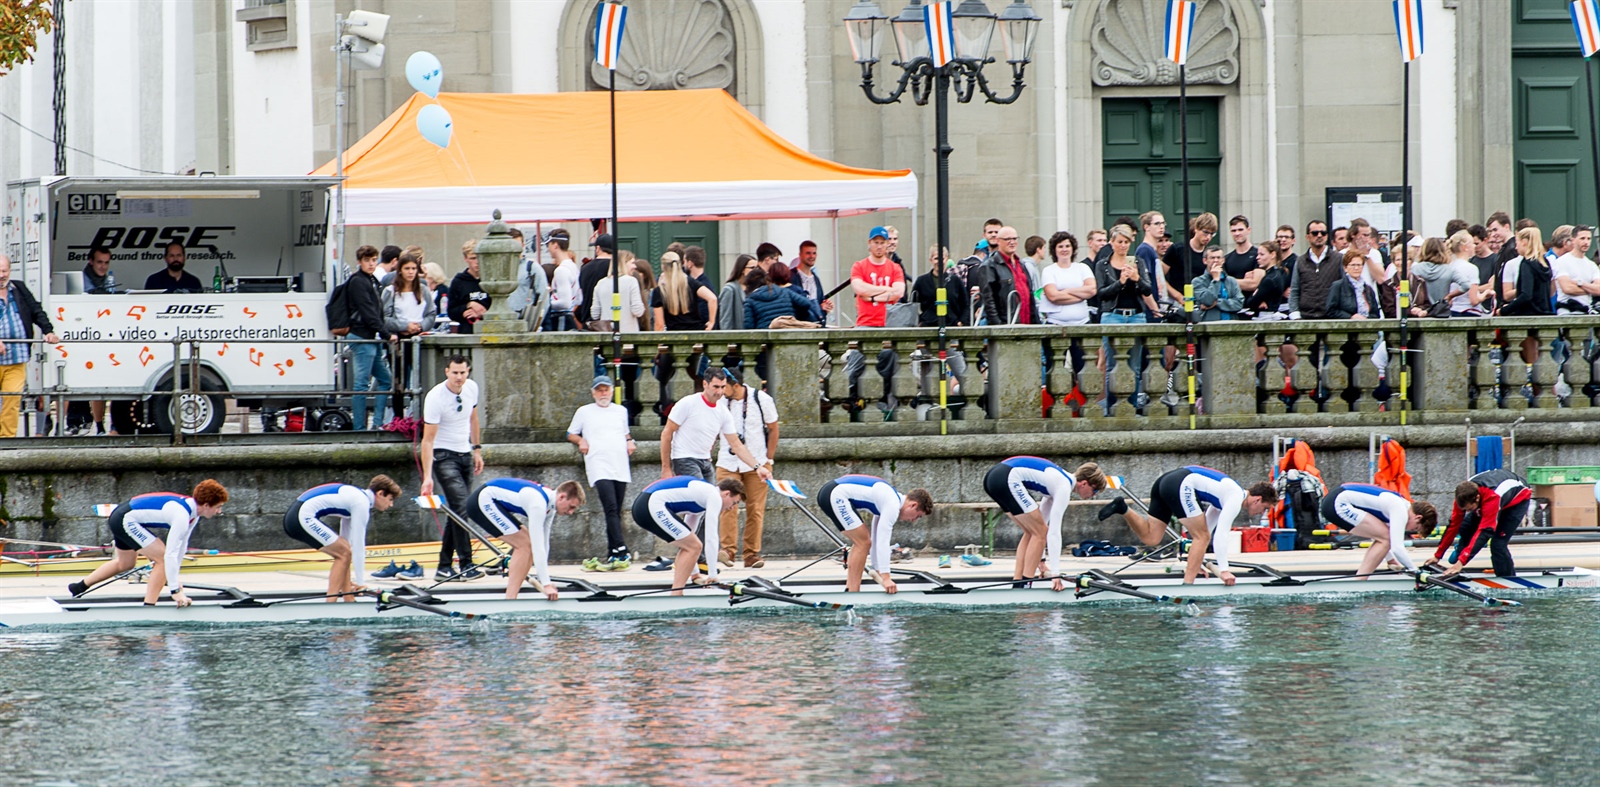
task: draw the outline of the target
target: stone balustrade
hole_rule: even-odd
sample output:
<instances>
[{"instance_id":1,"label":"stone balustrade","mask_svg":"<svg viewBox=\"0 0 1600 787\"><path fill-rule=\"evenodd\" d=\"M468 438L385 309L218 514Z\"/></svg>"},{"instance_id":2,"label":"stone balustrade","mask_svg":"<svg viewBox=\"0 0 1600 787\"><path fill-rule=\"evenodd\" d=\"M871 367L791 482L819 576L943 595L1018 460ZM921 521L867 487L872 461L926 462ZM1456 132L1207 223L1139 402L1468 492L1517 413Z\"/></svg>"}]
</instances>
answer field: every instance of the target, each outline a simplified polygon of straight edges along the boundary
<instances>
[{"instance_id":1,"label":"stone balustrade","mask_svg":"<svg viewBox=\"0 0 1600 787\"><path fill-rule=\"evenodd\" d=\"M948 330L950 389L947 414L940 412L937 330L922 328L623 334L622 393L641 440L656 436L671 403L698 390L707 369L738 368L749 383L767 385L782 412L785 437L862 437L940 434L942 413L950 435L1328 426L1385 427L1412 424L1538 420L1591 419L1600 390L1594 362L1600 358L1600 321L1590 317L1410 320L1403 349L1398 321L1209 322L1188 332L1180 325L965 328ZM502 441L560 440L575 408L591 401L587 384L598 372L612 373L612 343L609 333L505 333L427 338L423 380L442 380L441 358L452 353L470 355L483 392L488 439ZM1191 369L1196 399L1188 396Z\"/></svg>"}]
</instances>

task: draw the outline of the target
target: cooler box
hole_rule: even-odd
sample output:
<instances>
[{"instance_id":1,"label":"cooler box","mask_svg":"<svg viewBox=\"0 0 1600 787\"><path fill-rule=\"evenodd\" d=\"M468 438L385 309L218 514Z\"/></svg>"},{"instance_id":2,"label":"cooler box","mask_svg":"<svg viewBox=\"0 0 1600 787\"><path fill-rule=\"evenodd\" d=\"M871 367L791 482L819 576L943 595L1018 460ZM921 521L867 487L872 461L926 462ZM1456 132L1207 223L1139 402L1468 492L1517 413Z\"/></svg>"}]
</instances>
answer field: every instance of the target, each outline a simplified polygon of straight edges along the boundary
<instances>
[{"instance_id":1,"label":"cooler box","mask_svg":"<svg viewBox=\"0 0 1600 787\"><path fill-rule=\"evenodd\" d=\"M1265 552L1269 551L1271 540L1271 529L1263 527L1250 527L1241 530L1242 552L1248 553L1253 552Z\"/></svg>"},{"instance_id":2,"label":"cooler box","mask_svg":"<svg viewBox=\"0 0 1600 787\"><path fill-rule=\"evenodd\" d=\"M1295 548L1295 543L1297 532L1296 528L1271 528L1272 546L1272 551L1293 551Z\"/></svg>"}]
</instances>

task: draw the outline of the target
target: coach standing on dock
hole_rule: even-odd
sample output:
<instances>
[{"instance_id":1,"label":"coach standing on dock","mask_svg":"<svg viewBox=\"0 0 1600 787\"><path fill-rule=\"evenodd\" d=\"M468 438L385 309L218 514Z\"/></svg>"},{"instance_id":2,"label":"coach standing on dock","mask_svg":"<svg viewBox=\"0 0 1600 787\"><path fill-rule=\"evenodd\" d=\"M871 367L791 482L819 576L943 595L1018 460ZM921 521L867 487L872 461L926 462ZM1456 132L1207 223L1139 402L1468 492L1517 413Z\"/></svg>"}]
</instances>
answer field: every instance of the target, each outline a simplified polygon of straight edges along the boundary
<instances>
[{"instance_id":1,"label":"coach standing on dock","mask_svg":"<svg viewBox=\"0 0 1600 787\"><path fill-rule=\"evenodd\" d=\"M437 482L450 509L463 519L468 518L472 478L483 471L480 422L477 411L479 392L477 384L470 379L471 366L466 357L454 354L447 359L446 380L432 388L426 396L423 409L423 433L419 447L422 481L420 494L425 497L433 494ZM450 520L443 524L441 549L435 579L440 580L456 576L450 565L454 553L464 579L477 579L483 575L473 568L471 541L468 532Z\"/></svg>"}]
</instances>

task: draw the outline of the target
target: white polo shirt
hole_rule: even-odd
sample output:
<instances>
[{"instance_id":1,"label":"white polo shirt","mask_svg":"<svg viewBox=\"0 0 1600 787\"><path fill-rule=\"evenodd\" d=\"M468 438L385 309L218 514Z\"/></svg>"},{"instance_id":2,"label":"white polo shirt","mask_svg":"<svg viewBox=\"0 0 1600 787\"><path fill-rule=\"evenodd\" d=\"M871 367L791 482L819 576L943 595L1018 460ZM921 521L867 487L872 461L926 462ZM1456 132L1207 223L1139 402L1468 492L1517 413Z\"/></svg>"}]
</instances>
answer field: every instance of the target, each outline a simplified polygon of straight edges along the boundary
<instances>
[{"instance_id":1,"label":"white polo shirt","mask_svg":"<svg viewBox=\"0 0 1600 787\"><path fill-rule=\"evenodd\" d=\"M430 390L425 399L423 410L424 424L437 425L433 448L468 454L471 450L470 419L479 401L479 390L476 382L468 378L459 395L449 390L443 381Z\"/></svg>"},{"instance_id":2,"label":"white polo shirt","mask_svg":"<svg viewBox=\"0 0 1600 787\"><path fill-rule=\"evenodd\" d=\"M669 420L678 427L672 439L671 459L688 458L707 460L712 459L714 444L719 436L736 432L733 420L728 411L709 402L703 394L697 393L681 399L675 403L669 415Z\"/></svg>"}]
</instances>

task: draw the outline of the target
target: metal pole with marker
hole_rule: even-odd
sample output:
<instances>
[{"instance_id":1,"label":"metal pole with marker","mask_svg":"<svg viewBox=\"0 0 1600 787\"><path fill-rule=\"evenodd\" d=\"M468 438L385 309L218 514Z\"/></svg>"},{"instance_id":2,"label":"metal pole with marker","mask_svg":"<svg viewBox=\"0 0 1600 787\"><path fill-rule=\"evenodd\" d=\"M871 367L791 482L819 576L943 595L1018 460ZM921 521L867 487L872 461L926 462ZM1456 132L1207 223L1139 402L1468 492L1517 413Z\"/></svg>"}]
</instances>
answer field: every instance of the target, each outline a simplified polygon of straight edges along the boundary
<instances>
[{"instance_id":1,"label":"metal pole with marker","mask_svg":"<svg viewBox=\"0 0 1600 787\"><path fill-rule=\"evenodd\" d=\"M1409 239L1407 235L1411 217L1411 200L1409 174L1409 134L1410 64L1424 53L1423 21L1421 0L1393 0L1393 9L1403 65L1402 138L1402 207L1399 261L1397 271L1399 276L1397 306L1400 323L1400 344L1398 358L1400 381L1399 393L1400 397L1399 412L1401 426L1407 423L1408 383L1408 315L1410 299L1407 259Z\"/></svg>"},{"instance_id":2,"label":"metal pole with marker","mask_svg":"<svg viewBox=\"0 0 1600 787\"><path fill-rule=\"evenodd\" d=\"M610 117L611 212L607 228L611 238L611 298L613 366L613 401L620 404L622 399L622 344L620 332L622 308L622 296L620 292L620 265L618 261L620 234L618 200L616 113L616 72L628 9L620 3L602 3L598 9L594 42L596 63L608 70L609 80L608 86Z\"/></svg>"},{"instance_id":3,"label":"metal pole with marker","mask_svg":"<svg viewBox=\"0 0 1600 787\"><path fill-rule=\"evenodd\" d=\"M1186 92L1186 64L1198 5L1192 0L1169 0L1166 24L1166 52L1168 59L1178 65L1180 93L1179 102L1179 121L1182 201L1184 236L1183 261L1183 306L1185 313L1185 343L1189 413L1189 429L1197 429L1195 362L1196 358L1193 322L1194 300L1192 260L1192 232L1190 209Z\"/></svg>"}]
</instances>

